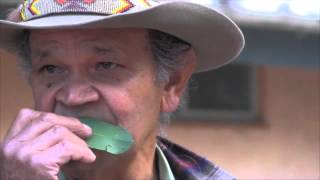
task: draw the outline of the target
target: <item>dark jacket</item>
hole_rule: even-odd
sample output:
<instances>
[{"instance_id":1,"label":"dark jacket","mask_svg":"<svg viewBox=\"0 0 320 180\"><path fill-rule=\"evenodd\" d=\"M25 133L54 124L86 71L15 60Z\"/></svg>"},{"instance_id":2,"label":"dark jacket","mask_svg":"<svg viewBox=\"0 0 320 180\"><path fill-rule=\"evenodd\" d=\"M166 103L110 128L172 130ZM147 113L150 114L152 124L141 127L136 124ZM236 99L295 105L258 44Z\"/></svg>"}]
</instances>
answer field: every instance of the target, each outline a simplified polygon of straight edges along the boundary
<instances>
[{"instance_id":1,"label":"dark jacket","mask_svg":"<svg viewBox=\"0 0 320 180\"><path fill-rule=\"evenodd\" d=\"M166 157L170 165L170 167L174 175L176 180L235 180L235 178L231 176L223 170L221 169L204 158L199 156L192 152L164 138L158 137L158 145L161 149Z\"/></svg>"}]
</instances>

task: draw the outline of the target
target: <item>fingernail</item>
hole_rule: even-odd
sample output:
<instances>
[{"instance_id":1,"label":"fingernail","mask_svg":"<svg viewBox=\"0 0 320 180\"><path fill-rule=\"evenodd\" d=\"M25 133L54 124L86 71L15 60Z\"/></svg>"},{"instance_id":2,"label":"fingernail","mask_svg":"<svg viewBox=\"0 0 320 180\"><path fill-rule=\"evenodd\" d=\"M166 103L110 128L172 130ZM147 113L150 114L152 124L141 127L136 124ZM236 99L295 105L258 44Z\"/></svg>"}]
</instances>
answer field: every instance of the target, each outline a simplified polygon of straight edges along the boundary
<instances>
[{"instance_id":1,"label":"fingernail","mask_svg":"<svg viewBox=\"0 0 320 180\"><path fill-rule=\"evenodd\" d=\"M90 150L92 156L92 160L95 161L96 157L96 155Z\"/></svg>"},{"instance_id":2,"label":"fingernail","mask_svg":"<svg viewBox=\"0 0 320 180\"><path fill-rule=\"evenodd\" d=\"M91 127L85 124L83 124L84 128L88 131L89 131L91 135L92 131Z\"/></svg>"}]
</instances>

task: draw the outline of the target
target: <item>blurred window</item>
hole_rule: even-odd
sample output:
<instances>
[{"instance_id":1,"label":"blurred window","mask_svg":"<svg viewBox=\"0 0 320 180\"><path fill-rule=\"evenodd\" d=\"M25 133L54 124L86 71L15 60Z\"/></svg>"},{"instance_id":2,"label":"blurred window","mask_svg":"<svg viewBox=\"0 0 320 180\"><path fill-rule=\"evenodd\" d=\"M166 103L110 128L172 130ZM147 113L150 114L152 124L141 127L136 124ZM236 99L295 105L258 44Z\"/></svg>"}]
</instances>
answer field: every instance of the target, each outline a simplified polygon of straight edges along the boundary
<instances>
[{"instance_id":1,"label":"blurred window","mask_svg":"<svg viewBox=\"0 0 320 180\"><path fill-rule=\"evenodd\" d=\"M256 91L257 91L256 84L256 75L254 66L233 64L211 71L193 75L188 92L188 100L186 105L177 114L177 119L185 119L196 120L200 119L207 120L220 120L227 121L229 120L234 121L238 120L247 121L255 120L257 112L256 111L257 102Z\"/></svg>"}]
</instances>

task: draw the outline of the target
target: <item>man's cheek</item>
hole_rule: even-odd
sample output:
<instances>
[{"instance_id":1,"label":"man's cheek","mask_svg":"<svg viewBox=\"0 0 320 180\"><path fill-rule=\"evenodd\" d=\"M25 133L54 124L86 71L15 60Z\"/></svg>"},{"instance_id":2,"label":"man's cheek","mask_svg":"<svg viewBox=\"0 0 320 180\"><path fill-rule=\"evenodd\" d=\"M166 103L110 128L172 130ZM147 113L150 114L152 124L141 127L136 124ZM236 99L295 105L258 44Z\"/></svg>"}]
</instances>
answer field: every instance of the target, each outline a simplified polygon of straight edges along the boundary
<instances>
[{"instance_id":1,"label":"man's cheek","mask_svg":"<svg viewBox=\"0 0 320 180\"><path fill-rule=\"evenodd\" d=\"M108 102L111 108L116 114L117 118L124 120L121 118L128 118L128 116L133 116L133 114L135 110L137 107L137 105L133 97L132 97L127 93L120 91L116 91L109 95Z\"/></svg>"},{"instance_id":2,"label":"man's cheek","mask_svg":"<svg viewBox=\"0 0 320 180\"><path fill-rule=\"evenodd\" d=\"M55 98L57 91L57 90L45 88L34 88L33 92L35 107L36 110L48 112L52 112L54 107L55 101L56 98Z\"/></svg>"}]
</instances>

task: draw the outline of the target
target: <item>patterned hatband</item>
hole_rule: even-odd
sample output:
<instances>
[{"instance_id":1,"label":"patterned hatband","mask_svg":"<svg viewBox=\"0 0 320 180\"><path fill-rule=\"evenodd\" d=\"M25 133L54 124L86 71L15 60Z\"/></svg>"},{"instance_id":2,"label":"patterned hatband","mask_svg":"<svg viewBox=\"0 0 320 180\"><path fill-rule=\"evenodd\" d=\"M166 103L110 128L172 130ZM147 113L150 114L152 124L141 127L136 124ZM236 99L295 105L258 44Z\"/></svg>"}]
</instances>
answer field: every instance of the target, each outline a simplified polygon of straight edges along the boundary
<instances>
[{"instance_id":1,"label":"patterned hatband","mask_svg":"<svg viewBox=\"0 0 320 180\"><path fill-rule=\"evenodd\" d=\"M23 4L20 7L20 13L22 21L27 21L39 17L57 14L66 13L78 13L93 14L108 15L112 15L122 13L128 11L133 8L144 9L148 8L158 3L153 0L25 0Z\"/></svg>"}]
</instances>

